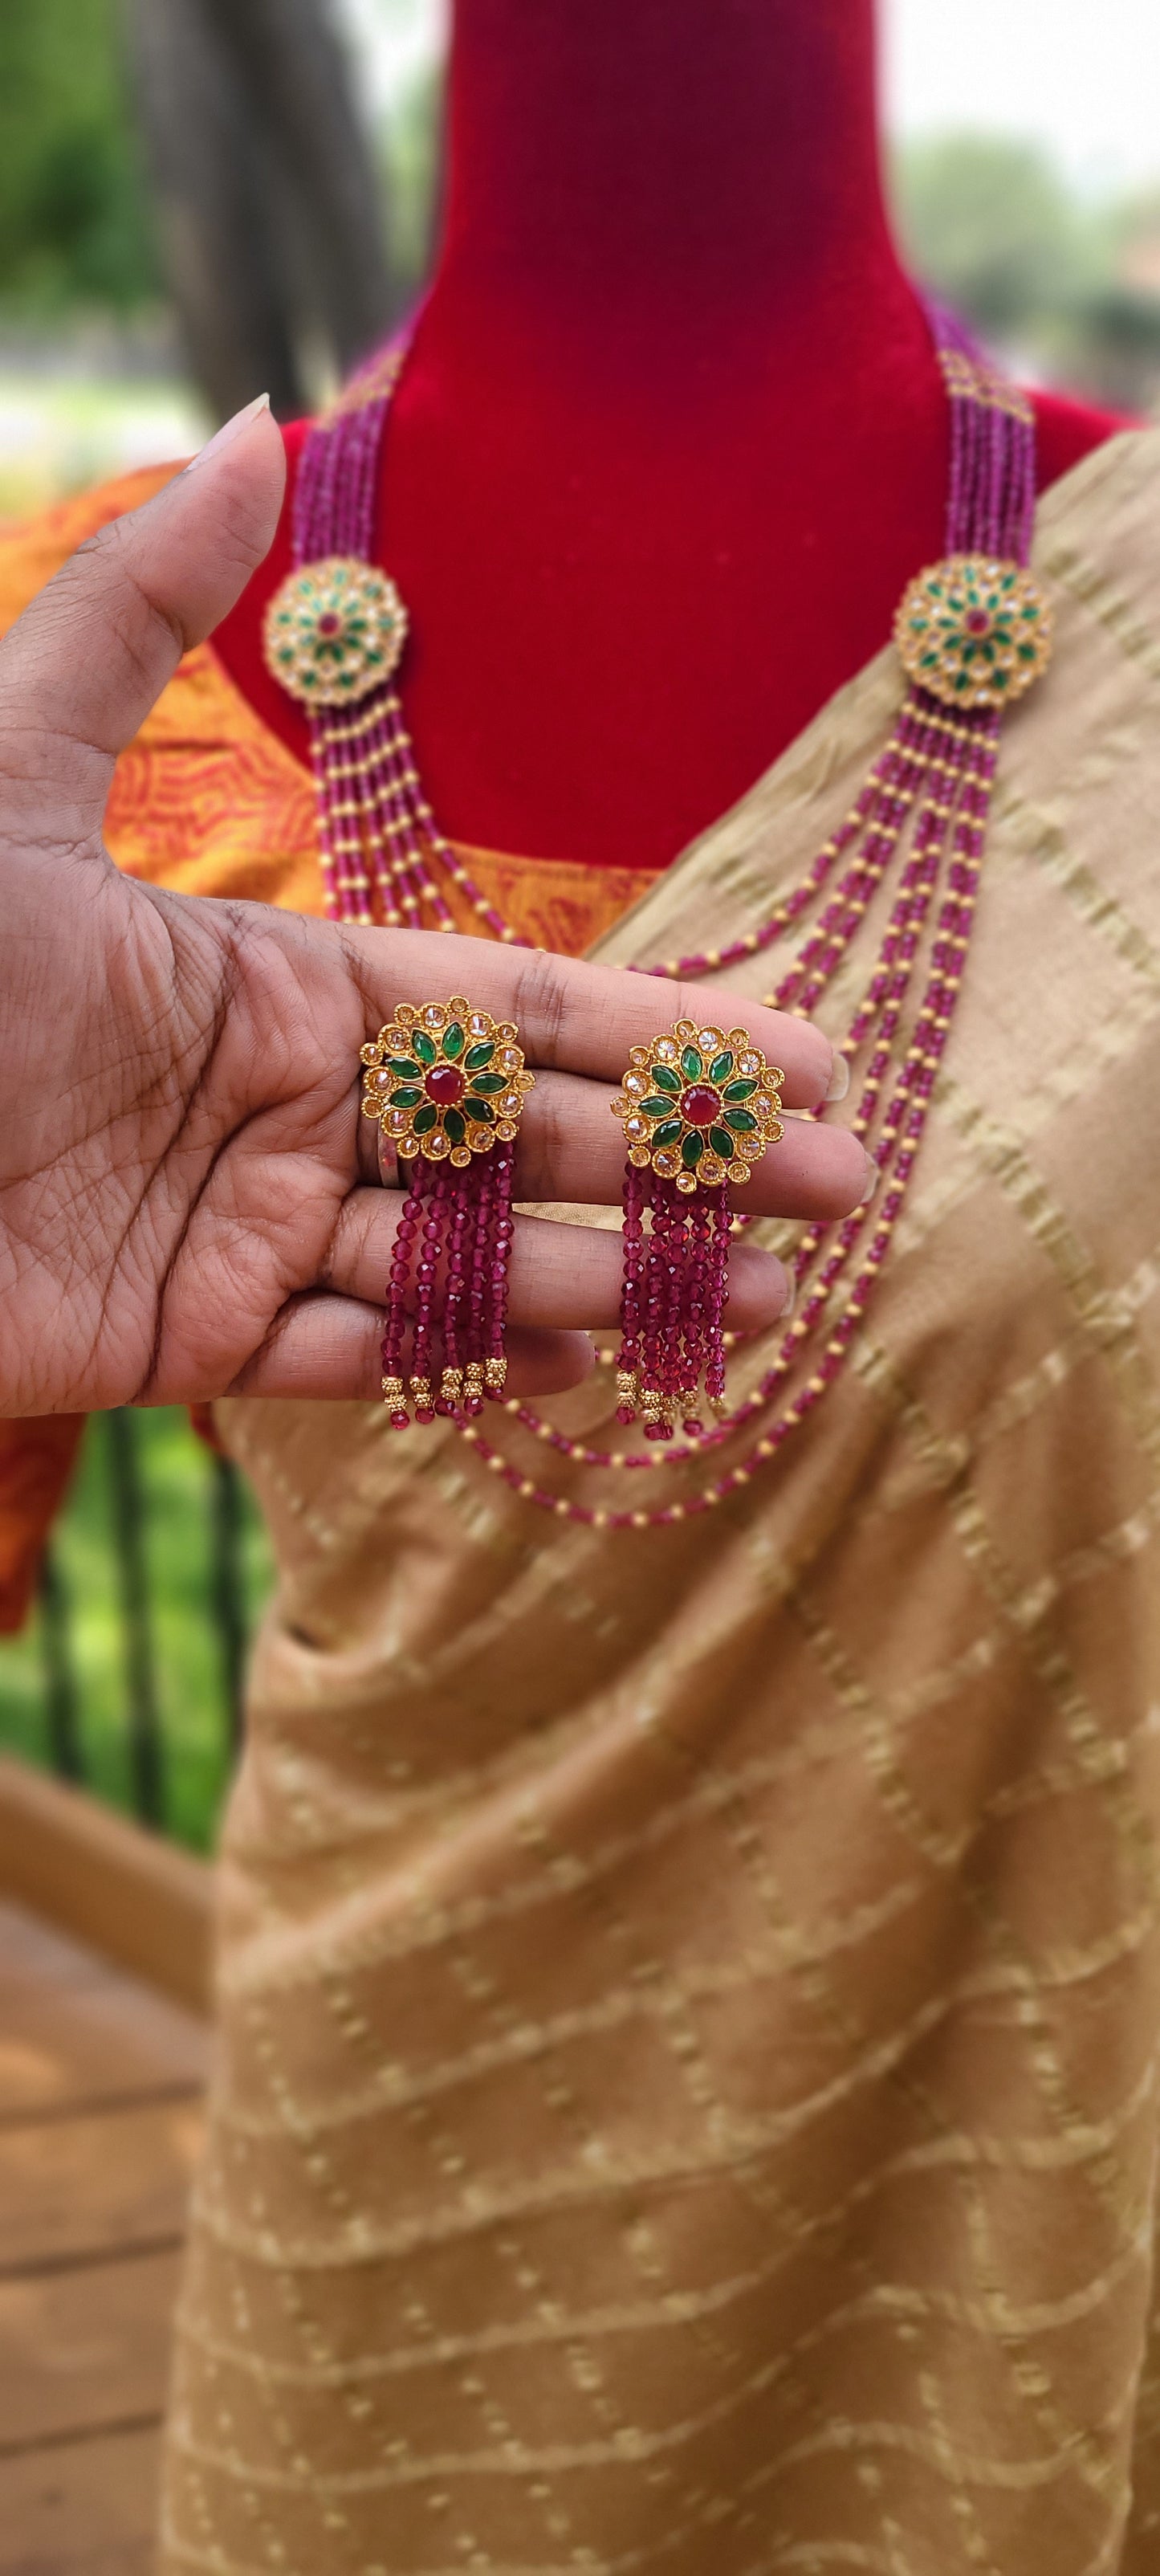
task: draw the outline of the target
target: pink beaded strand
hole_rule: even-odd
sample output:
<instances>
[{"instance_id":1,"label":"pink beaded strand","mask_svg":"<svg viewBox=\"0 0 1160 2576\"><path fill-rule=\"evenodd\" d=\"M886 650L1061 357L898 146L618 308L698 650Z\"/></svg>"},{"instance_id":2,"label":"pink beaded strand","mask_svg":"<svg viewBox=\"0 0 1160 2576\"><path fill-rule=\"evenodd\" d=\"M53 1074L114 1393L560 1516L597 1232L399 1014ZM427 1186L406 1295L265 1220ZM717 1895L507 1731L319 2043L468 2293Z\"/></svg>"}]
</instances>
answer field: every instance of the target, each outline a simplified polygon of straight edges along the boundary
<instances>
[{"instance_id":1,"label":"pink beaded strand","mask_svg":"<svg viewBox=\"0 0 1160 2576\"><path fill-rule=\"evenodd\" d=\"M763 920L721 945L637 970L667 980L717 974L777 946L801 924L805 935L767 1000L775 1007L810 1014L856 957L864 922L899 867L873 965L839 1051L861 1071L852 1123L879 1167L878 1197L836 1227L806 1227L792 1257L797 1312L753 1391L708 1427L688 1408L698 1382L722 1405L726 1263L732 1220L727 1185L682 1201L672 1187L629 1167L624 1191L624 1291L615 1416L622 1425L633 1418L623 1390L638 1383L646 1400L646 1451L637 1454L571 1438L520 1402L506 1408L518 1426L567 1461L598 1471L682 1468L757 1429L759 1437L708 1484L652 1509L587 1504L542 1488L482 1434L476 1397L456 1408L464 1435L515 1494L582 1525L628 1529L667 1525L725 1501L783 1446L837 1380L900 1222L956 1009L974 919L1000 730L999 713L955 708L912 684L891 735L841 824ZM453 927L443 884L455 886L484 929L511 943L517 938L439 832L424 795L397 690L386 684L357 706L311 716L326 902L337 918ZM511 1147L497 1147L470 1214L448 1210L448 1173L415 1175L399 1227L384 1338L384 1375L397 1376L404 1337L403 1309L417 1246L413 1376L430 1375L436 1272L445 1268L444 1365L463 1370L466 1353L501 1354L514 1173ZM1026 565L1036 497L1033 419L1026 399L996 376L952 316L931 316L952 412L947 553ZM295 558L300 565L334 553L371 560L378 457L384 420L406 345L400 342L367 370L306 441L295 502ZM669 1437L669 1412L684 1402L681 1443ZM651 1233L645 1229L646 1179L652 1179Z\"/></svg>"}]
</instances>

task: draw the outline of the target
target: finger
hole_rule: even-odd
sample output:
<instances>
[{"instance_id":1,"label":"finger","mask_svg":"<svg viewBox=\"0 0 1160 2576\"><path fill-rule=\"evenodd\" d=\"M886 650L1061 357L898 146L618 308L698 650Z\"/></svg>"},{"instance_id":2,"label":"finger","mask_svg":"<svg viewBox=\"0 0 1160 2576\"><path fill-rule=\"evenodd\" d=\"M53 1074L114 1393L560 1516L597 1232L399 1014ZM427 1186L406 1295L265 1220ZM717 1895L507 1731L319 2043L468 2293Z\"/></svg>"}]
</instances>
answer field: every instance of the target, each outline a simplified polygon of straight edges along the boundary
<instances>
[{"instance_id":1,"label":"finger","mask_svg":"<svg viewBox=\"0 0 1160 2576\"><path fill-rule=\"evenodd\" d=\"M61 835L75 842L100 829L114 758L132 740L185 650L203 639L231 607L273 540L284 490L285 459L281 436L263 400L237 416L199 458L140 509L110 522L80 549L36 598L0 644L0 772L10 790L27 783L41 799L49 782L62 800ZM47 826L41 817L38 839L43 846Z\"/></svg>"},{"instance_id":2,"label":"finger","mask_svg":"<svg viewBox=\"0 0 1160 2576\"><path fill-rule=\"evenodd\" d=\"M608 1206L619 1204L625 1163L624 1128L611 1116L612 1093L596 1084L549 1072L539 1075L523 1114L516 1160L516 1197ZM829 1221L848 1215L860 1204L876 1168L861 1142L847 1129L793 1117L786 1121L782 1142L769 1148L736 1198L737 1209L756 1216L801 1217Z\"/></svg>"},{"instance_id":3,"label":"finger","mask_svg":"<svg viewBox=\"0 0 1160 2576\"><path fill-rule=\"evenodd\" d=\"M263 1345L227 1390L231 1395L277 1397L317 1401L378 1398L381 1391L382 1310L350 1297L320 1292L298 1297L282 1309ZM539 1396L562 1392L585 1381L595 1362L591 1343L584 1334L572 1332L529 1332L513 1326L507 1334L508 1390L512 1395Z\"/></svg>"},{"instance_id":4,"label":"finger","mask_svg":"<svg viewBox=\"0 0 1160 2576\"><path fill-rule=\"evenodd\" d=\"M616 1327L620 1310L622 1252L619 1234L531 1217L516 1217L509 1277L509 1310L515 1322L526 1327L594 1330ZM381 1299L403 1201L398 1193L372 1189L356 1189L346 1202L333 1238L326 1271L326 1285L350 1298ZM725 1319L731 1330L756 1331L777 1322L785 1310L790 1294L787 1272L773 1255L739 1240L730 1249L730 1298Z\"/></svg>"},{"instance_id":5,"label":"finger","mask_svg":"<svg viewBox=\"0 0 1160 2576\"><path fill-rule=\"evenodd\" d=\"M348 933L354 969L378 1028L400 1000L444 1000L465 993L474 1005L515 1022L529 1065L589 1075L606 1082L619 1082L632 1050L687 1017L697 1029L743 1027L751 1043L785 1073L784 1099L790 1108L813 1107L827 1096L835 1069L835 1047L811 1022L709 986L700 987L451 934L433 944L428 932Z\"/></svg>"}]
</instances>

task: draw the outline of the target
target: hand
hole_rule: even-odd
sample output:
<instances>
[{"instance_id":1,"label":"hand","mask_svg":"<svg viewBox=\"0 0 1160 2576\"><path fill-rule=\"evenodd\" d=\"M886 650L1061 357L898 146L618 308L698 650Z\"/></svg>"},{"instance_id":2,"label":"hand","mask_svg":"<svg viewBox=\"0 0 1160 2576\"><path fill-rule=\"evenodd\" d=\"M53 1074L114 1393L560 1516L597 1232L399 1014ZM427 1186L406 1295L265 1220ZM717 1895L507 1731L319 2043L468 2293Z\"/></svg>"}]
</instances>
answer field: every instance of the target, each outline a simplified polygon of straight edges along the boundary
<instances>
[{"instance_id":1,"label":"hand","mask_svg":"<svg viewBox=\"0 0 1160 2576\"><path fill-rule=\"evenodd\" d=\"M787 1106L808 1106L824 1096L834 1063L830 1042L807 1024L698 988L692 994L574 962L432 933L351 930L254 905L182 898L121 877L102 849L101 824L113 767L186 650L218 623L268 549L285 475L280 437L267 412L250 415L143 509L106 528L60 572L0 646L0 1313L0 1412L23 1415L248 1394L342 1398L378 1393L381 1300L401 1197L364 1182L373 1129L359 1118L358 1051L403 998L449 997L457 989L517 1024L537 1083L524 1118L516 1184L522 1198L617 1204L625 1145L607 1105L632 1046L681 1013L740 1023L787 1073ZM521 1219L511 1270L510 1387L523 1394L575 1384L592 1364L585 1329L612 1327L618 1314L619 1242L610 1231ZM753 1211L841 1216L860 1200L869 1168L862 1146L844 1132L793 1121L746 1193ZM737 1245L730 1322L745 1328L774 1322L786 1303L786 1276L769 1254Z\"/></svg>"}]
</instances>

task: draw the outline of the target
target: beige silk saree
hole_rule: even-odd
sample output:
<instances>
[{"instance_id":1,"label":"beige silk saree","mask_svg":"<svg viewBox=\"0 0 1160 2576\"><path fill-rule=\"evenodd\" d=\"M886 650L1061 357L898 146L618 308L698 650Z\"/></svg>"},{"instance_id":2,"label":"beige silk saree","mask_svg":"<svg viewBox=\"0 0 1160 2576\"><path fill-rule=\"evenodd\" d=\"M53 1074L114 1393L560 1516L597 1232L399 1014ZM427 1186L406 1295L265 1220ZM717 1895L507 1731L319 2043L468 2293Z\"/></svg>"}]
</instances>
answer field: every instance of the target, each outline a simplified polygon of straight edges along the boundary
<instances>
[{"instance_id":1,"label":"beige silk saree","mask_svg":"<svg viewBox=\"0 0 1160 2576\"><path fill-rule=\"evenodd\" d=\"M554 1520L513 1496L452 1432L390 1434L378 1408L226 1403L218 1428L257 1486L277 1545L280 1585L255 1656L248 1744L222 1860L221 2059L183 2299L165 2489L165 2576L573 2576L830 2576L1153 2576L1160 2563L1160 2394L1152 2300L1158 2199L1160 1712L1160 1142L1160 433L1101 449L1045 500L1036 557L1059 617L1054 670L1007 728L969 976L898 1245L843 1381L776 1463L713 1515L616 1539ZM603 958L647 961L745 927L827 836L888 729L900 682L885 654L597 946ZM573 1471L503 1420L502 1444L562 1490ZM553 1409L569 1430L606 1418L608 1379Z\"/></svg>"}]
</instances>

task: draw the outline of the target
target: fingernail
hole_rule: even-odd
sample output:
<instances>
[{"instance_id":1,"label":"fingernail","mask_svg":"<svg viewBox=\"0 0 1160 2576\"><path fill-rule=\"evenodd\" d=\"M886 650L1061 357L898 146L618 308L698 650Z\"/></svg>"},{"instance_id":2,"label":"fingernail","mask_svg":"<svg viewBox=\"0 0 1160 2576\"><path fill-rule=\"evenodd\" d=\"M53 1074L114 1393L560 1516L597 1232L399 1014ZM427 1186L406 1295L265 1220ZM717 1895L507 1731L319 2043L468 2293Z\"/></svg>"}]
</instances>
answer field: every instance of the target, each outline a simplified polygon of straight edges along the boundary
<instances>
[{"instance_id":1,"label":"fingernail","mask_svg":"<svg viewBox=\"0 0 1160 2576\"><path fill-rule=\"evenodd\" d=\"M874 1195L879 1183L880 1177L879 1167L871 1157L870 1165L865 1185L858 1202L860 1206L867 1205Z\"/></svg>"},{"instance_id":2,"label":"fingernail","mask_svg":"<svg viewBox=\"0 0 1160 2576\"><path fill-rule=\"evenodd\" d=\"M784 1321L789 1319L793 1314L796 1302L797 1284L795 1274L787 1269L786 1276L786 1296L781 1315L780 1320Z\"/></svg>"},{"instance_id":3,"label":"fingernail","mask_svg":"<svg viewBox=\"0 0 1160 2576\"><path fill-rule=\"evenodd\" d=\"M195 456L184 470L188 472L194 470L232 441L244 427L263 411L269 409L270 398L268 393L262 393L223 424Z\"/></svg>"},{"instance_id":4,"label":"fingernail","mask_svg":"<svg viewBox=\"0 0 1160 2576\"><path fill-rule=\"evenodd\" d=\"M850 1088L850 1067L847 1059L841 1053L835 1052L830 1079L825 1095L826 1103L836 1103L845 1098Z\"/></svg>"}]
</instances>

